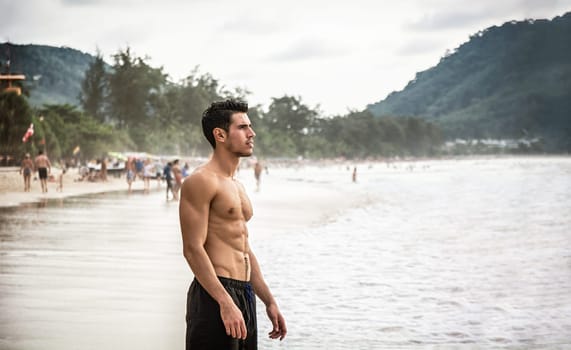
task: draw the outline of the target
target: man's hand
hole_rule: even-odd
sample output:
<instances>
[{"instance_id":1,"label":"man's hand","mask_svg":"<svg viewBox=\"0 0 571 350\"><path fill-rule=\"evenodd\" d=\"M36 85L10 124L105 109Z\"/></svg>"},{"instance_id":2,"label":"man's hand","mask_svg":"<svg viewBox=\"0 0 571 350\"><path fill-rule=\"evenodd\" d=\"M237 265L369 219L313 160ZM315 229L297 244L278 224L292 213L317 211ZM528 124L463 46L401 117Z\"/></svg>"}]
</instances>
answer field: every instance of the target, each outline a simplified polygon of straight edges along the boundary
<instances>
[{"instance_id":1,"label":"man's hand","mask_svg":"<svg viewBox=\"0 0 571 350\"><path fill-rule=\"evenodd\" d=\"M266 307L266 311L269 318L273 326L272 332L269 332L269 337L272 339L276 339L283 340L287 333L287 329L286 325L285 320L276 304L271 304Z\"/></svg>"},{"instance_id":2,"label":"man's hand","mask_svg":"<svg viewBox=\"0 0 571 350\"><path fill-rule=\"evenodd\" d=\"M229 336L233 338L242 339L246 339L247 333L245 322L243 316L241 312L238 308L232 301L223 305L220 305L220 314L225 327L226 333Z\"/></svg>"}]
</instances>

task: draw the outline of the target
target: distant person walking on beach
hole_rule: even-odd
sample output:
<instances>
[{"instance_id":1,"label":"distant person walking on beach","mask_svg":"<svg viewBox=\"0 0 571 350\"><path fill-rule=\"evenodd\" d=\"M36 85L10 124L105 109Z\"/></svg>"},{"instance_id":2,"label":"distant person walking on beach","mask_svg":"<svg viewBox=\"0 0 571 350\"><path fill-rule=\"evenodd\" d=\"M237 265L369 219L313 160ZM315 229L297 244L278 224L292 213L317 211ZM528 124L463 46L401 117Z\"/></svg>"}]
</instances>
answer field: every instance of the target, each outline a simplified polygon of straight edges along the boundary
<instances>
[{"instance_id":1,"label":"distant person walking on beach","mask_svg":"<svg viewBox=\"0 0 571 350\"><path fill-rule=\"evenodd\" d=\"M128 158L125 164L126 175L126 179L128 184L128 193L132 193L132 183L135 178L135 168L134 159L130 157L131 158Z\"/></svg>"},{"instance_id":2,"label":"distant person walking on beach","mask_svg":"<svg viewBox=\"0 0 571 350\"><path fill-rule=\"evenodd\" d=\"M103 157L101 161L100 176L100 180L106 182L107 180L107 158L105 157Z\"/></svg>"},{"instance_id":3,"label":"distant person walking on beach","mask_svg":"<svg viewBox=\"0 0 571 350\"><path fill-rule=\"evenodd\" d=\"M256 182L256 191L259 191L260 189L261 180L261 176L263 168L261 163L262 162L258 161L255 163L254 170L254 174Z\"/></svg>"},{"instance_id":4,"label":"distant person walking on beach","mask_svg":"<svg viewBox=\"0 0 571 350\"><path fill-rule=\"evenodd\" d=\"M47 156L42 153L44 152L40 150L37 157L35 159L35 168L37 169L39 177L41 184L42 192L44 193L48 192L47 182L48 176L51 171L51 164Z\"/></svg>"},{"instance_id":5,"label":"distant person walking on beach","mask_svg":"<svg viewBox=\"0 0 571 350\"><path fill-rule=\"evenodd\" d=\"M354 167L353 169L352 178L352 182L355 183L357 182L357 167Z\"/></svg>"},{"instance_id":6,"label":"distant person walking on beach","mask_svg":"<svg viewBox=\"0 0 571 350\"><path fill-rule=\"evenodd\" d=\"M173 161L172 166L172 171L174 178L174 183L172 188L173 198L175 200L179 200L179 195L182 183L183 178L182 173L182 171L179 165L179 160L177 159Z\"/></svg>"},{"instance_id":7,"label":"distant person walking on beach","mask_svg":"<svg viewBox=\"0 0 571 350\"><path fill-rule=\"evenodd\" d=\"M63 168L59 176L58 177L58 184L56 188L56 191L62 192L63 190L63 184L64 176L66 172L66 170L67 169Z\"/></svg>"},{"instance_id":8,"label":"distant person walking on beach","mask_svg":"<svg viewBox=\"0 0 571 350\"><path fill-rule=\"evenodd\" d=\"M152 164L150 159L146 159L144 162L143 174L144 186L144 193L149 193L150 189L150 180L154 173L154 165Z\"/></svg>"},{"instance_id":9,"label":"distant person walking on beach","mask_svg":"<svg viewBox=\"0 0 571 350\"><path fill-rule=\"evenodd\" d=\"M189 162L185 163L183 167L182 168L182 177L183 179L189 176L190 175L189 171L190 167L188 163Z\"/></svg>"},{"instance_id":10,"label":"distant person walking on beach","mask_svg":"<svg viewBox=\"0 0 571 350\"><path fill-rule=\"evenodd\" d=\"M29 192L31 188L30 184L31 180L31 176L34 168L34 165L32 159L31 161L30 154L26 152L24 160L22 160L21 165L20 172L23 176L25 189L24 190L25 192Z\"/></svg>"},{"instance_id":11,"label":"distant person walking on beach","mask_svg":"<svg viewBox=\"0 0 571 350\"><path fill-rule=\"evenodd\" d=\"M264 279L257 260L248 242L248 232L246 224L253 214L252 207L244 188L235 178L240 158L249 156L253 153L255 135L247 114L248 107L246 103L228 100L223 102L215 102L203 113L202 122L203 133L214 149L210 160L196 169L183 183L179 211L184 255L195 277L189 289L187 298L187 314L186 349L257 349L256 295L264 302L267 314L273 326L269 338L282 340L287 334L286 323L273 296Z\"/></svg>"},{"instance_id":12,"label":"distant person walking on beach","mask_svg":"<svg viewBox=\"0 0 571 350\"><path fill-rule=\"evenodd\" d=\"M173 200L174 199L173 186L172 167L172 163L168 162L163 169L163 176L166 182L166 196L167 202L169 199L169 193L170 191L173 196Z\"/></svg>"}]
</instances>

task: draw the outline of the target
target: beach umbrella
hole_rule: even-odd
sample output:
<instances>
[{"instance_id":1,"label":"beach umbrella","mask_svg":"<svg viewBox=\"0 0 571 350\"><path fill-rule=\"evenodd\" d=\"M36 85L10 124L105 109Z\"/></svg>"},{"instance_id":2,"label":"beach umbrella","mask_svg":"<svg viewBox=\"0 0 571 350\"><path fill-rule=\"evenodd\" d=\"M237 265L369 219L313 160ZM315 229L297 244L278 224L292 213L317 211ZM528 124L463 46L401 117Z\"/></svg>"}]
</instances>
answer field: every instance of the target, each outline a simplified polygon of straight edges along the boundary
<instances>
[{"instance_id":1,"label":"beach umbrella","mask_svg":"<svg viewBox=\"0 0 571 350\"><path fill-rule=\"evenodd\" d=\"M127 156L122 153L118 152L108 152L108 155L113 158L115 158L119 160L125 161L129 158Z\"/></svg>"}]
</instances>

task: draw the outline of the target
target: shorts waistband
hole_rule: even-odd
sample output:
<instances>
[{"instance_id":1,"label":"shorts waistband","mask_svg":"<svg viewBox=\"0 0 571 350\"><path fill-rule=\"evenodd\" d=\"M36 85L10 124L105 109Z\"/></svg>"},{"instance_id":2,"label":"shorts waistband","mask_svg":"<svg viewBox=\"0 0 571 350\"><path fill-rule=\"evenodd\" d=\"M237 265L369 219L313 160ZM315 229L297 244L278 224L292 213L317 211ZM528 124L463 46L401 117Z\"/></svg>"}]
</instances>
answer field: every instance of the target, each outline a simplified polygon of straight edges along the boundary
<instances>
[{"instance_id":1,"label":"shorts waistband","mask_svg":"<svg viewBox=\"0 0 571 350\"><path fill-rule=\"evenodd\" d=\"M219 276L217 276L223 286L244 289L251 285L251 281L245 281L228 278Z\"/></svg>"}]
</instances>

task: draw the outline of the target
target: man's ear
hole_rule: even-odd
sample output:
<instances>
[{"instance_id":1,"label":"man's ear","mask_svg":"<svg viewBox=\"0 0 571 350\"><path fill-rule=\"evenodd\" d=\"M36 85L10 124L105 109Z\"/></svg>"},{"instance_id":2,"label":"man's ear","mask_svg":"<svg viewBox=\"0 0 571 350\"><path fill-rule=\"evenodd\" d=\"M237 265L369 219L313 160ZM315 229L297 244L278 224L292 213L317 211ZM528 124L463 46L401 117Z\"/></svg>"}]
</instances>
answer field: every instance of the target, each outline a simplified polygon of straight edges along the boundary
<instances>
[{"instance_id":1,"label":"man's ear","mask_svg":"<svg viewBox=\"0 0 571 350\"><path fill-rule=\"evenodd\" d=\"M214 128L213 130L213 134L216 141L221 142L225 142L226 134L225 130L221 128Z\"/></svg>"}]
</instances>

